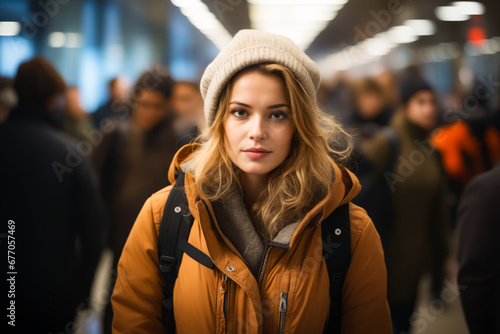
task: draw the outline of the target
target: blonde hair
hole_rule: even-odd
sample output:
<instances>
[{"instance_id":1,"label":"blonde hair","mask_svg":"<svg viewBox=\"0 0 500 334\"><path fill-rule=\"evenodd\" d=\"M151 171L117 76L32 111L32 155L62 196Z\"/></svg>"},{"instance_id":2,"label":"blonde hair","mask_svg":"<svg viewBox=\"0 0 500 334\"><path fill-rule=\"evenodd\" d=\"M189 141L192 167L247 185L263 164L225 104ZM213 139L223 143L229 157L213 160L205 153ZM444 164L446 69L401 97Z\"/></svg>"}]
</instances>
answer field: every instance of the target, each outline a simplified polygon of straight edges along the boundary
<instances>
[{"instance_id":1,"label":"blonde hair","mask_svg":"<svg viewBox=\"0 0 500 334\"><path fill-rule=\"evenodd\" d=\"M235 75L226 86L221 95L213 124L199 137L202 144L197 149L189 167L196 177L195 187L199 197L209 200L216 200L231 193L236 185L241 192L241 185L239 177L240 171L230 159L224 144L224 122L228 114L232 86L236 77L244 72L255 71L268 75L275 75L283 80L295 127L290 153L283 163L270 173L266 189L260 194L252 208L253 215L257 229L266 239L271 240L283 227L300 219L329 193L334 180L334 174L331 159L342 165L352 151L352 140L335 119L323 112L307 94L304 88L288 68L278 64L268 63L247 67Z\"/></svg>"}]
</instances>

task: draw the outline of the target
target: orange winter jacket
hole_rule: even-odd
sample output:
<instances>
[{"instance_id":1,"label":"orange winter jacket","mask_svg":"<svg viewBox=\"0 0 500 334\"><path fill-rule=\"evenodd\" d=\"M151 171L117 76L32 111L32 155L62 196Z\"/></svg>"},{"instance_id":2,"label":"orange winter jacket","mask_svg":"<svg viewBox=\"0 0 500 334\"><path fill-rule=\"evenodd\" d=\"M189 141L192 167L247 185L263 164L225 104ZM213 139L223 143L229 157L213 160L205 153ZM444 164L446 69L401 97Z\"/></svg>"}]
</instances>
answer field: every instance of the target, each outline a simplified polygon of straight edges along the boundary
<instances>
[{"instance_id":1,"label":"orange winter jacket","mask_svg":"<svg viewBox=\"0 0 500 334\"><path fill-rule=\"evenodd\" d=\"M267 247L263 260L265 264L256 278L236 248L220 229L211 204L197 199L194 189L194 176L187 171L185 181L185 188L190 211L195 219L187 242L209 255L216 267L212 270L184 255L174 287L174 314L177 333L322 333L328 316L330 299L329 292L329 278L325 262L322 255L321 220L341 205L350 202L360 189L357 179L351 172L332 163L335 171L335 179L331 193L313 208L300 222L287 226ZM112 298L112 303L114 314L113 333L163 333L161 302L163 298L164 279L158 267L158 237L164 206L171 189L170 185L152 195L145 203L133 227L123 250L118 266L118 275ZM342 297L342 333L348 334L365 333L392 333L390 313L386 298L386 269L380 239L370 219L362 208L350 203L352 257L343 288ZM191 146L186 146L176 154L169 171L169 181L175 184L174 171L187 161L192 150ZM280 324L279 304L281 292L288 292L287 307L284 322Z\"/></svg>"}]
</instances>

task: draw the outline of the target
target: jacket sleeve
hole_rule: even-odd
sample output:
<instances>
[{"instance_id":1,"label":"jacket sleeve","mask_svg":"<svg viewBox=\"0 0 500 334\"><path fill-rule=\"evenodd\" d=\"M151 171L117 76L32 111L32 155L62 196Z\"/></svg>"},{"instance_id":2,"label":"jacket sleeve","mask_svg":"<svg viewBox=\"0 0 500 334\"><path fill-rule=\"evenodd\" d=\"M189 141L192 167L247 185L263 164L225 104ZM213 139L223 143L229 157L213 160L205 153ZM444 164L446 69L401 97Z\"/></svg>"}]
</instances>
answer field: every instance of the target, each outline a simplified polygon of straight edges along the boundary
<instances>
[{"instance_id":1,"label":"jacket sleeve","mask_svg":"<svg viewBox=\"0 0 500 334\"><path fill-rule=\"evenodd\" d=\"M139 214L128 238L119 261L117 270L118 274L112 297L112 305L114 314L113 325L113 333L132 333L136 334L145 333L163 333L161 304L163 297L164 280L158 268L158 253L157 248L159 227L162 211L158 208L165 204L166 196L154 195L147 200Z\"/></svg>"},{"instance_id":2,"label":"jacket sleeve","mask_svg":"<svg viewBox=\"0 0 500 334\"><path fill-rule=\"evenodd\" d=\"M353 246L353 252L343 289L343 299L341 329L341 333L362 333L383 334L392 333L392 326L390 312L387 300L387 276L384 255L379 235L370 219L358 206L351 210L351 230ZM352 219L361 219L362 223L353 224Z\"/></svg>"}]
</instances>

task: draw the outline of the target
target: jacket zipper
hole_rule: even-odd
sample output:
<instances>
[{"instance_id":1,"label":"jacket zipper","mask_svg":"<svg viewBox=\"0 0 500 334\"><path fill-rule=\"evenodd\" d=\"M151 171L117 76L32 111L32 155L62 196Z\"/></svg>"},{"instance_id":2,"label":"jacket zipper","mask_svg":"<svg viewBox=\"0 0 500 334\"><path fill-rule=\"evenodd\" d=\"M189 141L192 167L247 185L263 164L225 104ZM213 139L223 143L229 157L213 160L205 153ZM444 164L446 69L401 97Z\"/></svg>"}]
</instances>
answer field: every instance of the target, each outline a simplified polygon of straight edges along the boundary
<instances>
[{"instance_id":1,"label":"jacket zipper","mask_svg":"<svg viewBox=\"0 0 500 334\"><path fill-rule=\"evenodd\" d=\"M271 250L272 246L268 246L266 250L265 254L261 263L259 272L258 281L258 286L260 290L262 283L265 273L267 267L270 250Z\"/></svg>"},{"instance_id":2,"label":"jacket zipper","mask_svg":"<svg viewBox=\"0 0 500 334\"><path fill-rule=\"evenodd\" d=\"M285 330L285 326L287 309L287 301L288 293L286 292L281 292L280 297L279 311L280 313L279 328L279 332L280 334L284 334Z\"/></svg>"},{"instance_id":3,"label":"jacket zipper","mask_svg":"<svg viewBox=\"0 0 500 334\"><path fill-rule=\"evenodd\" d=\"M223 305L223 309L225 328L225 333L229 332L228 331L228 318L229 302L230 282L226 274L222 273L222 282L221 289L222 293L224 293Z\"/></svg>"}]
</instances>

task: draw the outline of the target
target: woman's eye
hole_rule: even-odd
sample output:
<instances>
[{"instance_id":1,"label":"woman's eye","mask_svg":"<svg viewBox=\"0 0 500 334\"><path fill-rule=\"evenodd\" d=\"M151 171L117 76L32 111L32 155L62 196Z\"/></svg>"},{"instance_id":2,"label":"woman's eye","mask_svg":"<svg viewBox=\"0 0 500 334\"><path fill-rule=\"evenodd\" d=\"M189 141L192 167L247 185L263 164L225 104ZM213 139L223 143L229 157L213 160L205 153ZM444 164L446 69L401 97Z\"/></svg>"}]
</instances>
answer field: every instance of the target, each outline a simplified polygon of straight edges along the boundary
<instances>
[{"instance_id":1,"label":"woman's eye","mask_svg":"<svg viewBox=\"0 0 500 334\"><path fill-rule=\"evenodd\" d=\"M236 109L231 112L231 113L238 117L243 117L247 115L246 111L242 109Z\"/></svg>"},{"instance_id":2,"label":"woman's eye","mask_svg":"<svg viewBox=\"0 0 500 334\"><path fill-rule=\"evenodd\" d=\"M273 112L271 115L272 118L280 120L286 119L288 118L288 114L284 112L278 111L277 112Z\"/></svg>"}]
</instances>

